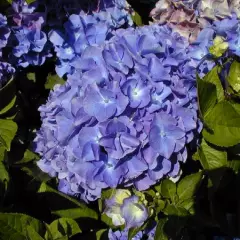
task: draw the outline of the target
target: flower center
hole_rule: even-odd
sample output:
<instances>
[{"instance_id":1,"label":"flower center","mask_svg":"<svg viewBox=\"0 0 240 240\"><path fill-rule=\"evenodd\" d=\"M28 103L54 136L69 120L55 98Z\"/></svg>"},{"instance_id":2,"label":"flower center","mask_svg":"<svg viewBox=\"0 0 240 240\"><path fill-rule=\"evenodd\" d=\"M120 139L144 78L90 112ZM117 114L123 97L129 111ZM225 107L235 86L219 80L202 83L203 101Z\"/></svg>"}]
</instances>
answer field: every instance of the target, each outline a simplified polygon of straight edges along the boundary
<instances>
[{"instance_id":1,"label":"flower center","mask_svg":"<svg viewBox=\"0 0 240 240\"><path fill-rule=\"evenodd\" d=\"M165 137L166 135L166 133L162 130L161 129L160 135L161 137Z\"/></svg>"},{"instance_id":2,"label":"flower center","mask_svg":"<svg viewBox=\"0 0 240 240\"><path fill-rule=\"evenodd\" d=\"M133 90L133 95L137 96L138 94L138 90L136 89Z\"/></svg>"},{"instance_id":3,"label":"flower center","mask_svg":"<svg viewBox=\"0 0 240 240\"><path fill-rule=\"evenodd\" d=\"M109 99L104 99L105 104L106 103L109 103Z\"/></svg>"}]
</instances>

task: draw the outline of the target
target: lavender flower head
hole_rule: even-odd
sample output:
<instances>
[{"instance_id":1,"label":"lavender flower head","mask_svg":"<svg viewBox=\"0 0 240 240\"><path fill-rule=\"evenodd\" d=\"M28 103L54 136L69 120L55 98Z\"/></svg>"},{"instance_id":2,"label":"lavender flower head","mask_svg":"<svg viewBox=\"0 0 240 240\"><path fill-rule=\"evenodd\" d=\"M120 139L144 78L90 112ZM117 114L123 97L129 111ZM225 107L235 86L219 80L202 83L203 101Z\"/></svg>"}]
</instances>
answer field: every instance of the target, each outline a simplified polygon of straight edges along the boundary
<instances>
[{"instance_id":1,"label":"lavender flower head","mask_svg":"<svg viewBox=\"0 0 240 240\"><path fill-rule=\"evenodd\" d=\"M4 62L0 62L0 89L4 87L7 83L12 78L14 73L15 73L15 69L8 63Z\"/></svg>"},{"instance_id":2,"label":"lavender flower head","mask_svg":"<svg viewBox=\"0 0 240 240\"><path fill-rule=\"evenodd\" d=\"M11 32L8 26L7 25L7 18L1 14L0 15L0 57L2 57L2 49L7 45L8 39L10 35Z\"/></svg>"},{"instance_id":3,"label":"lavender flower head","mask_svg":"<svg viewBox=\"0 0 240 240\"><path fill-rule=\"evenodd\" d=\"M12 6L9 11L12 15L10 13L11 25L11 31L12 33L9 39L8 46L12 48L12 52L9 57L11 62L16 66L26 67L30 65L42 65L48 57L52 56L50 53L50 46L47 41L47 37L46 33L42 30L42 26L45 20L44 18L44 14L33 11L36 9L36 4L34 3L28 5L25 1L21 0L16 0L12 2Z\"/></svg>"},{"instance_id":4,"label":"lavender flower head","mask_svg":"<svg viewBox=\"0 0 240 240\"><path fill-rule=\"evenodd\" d=\"M101 44L106 40L110 39L112 35L111 32L115 29L120 27L124 25L132 25L132 21L129 12L125 9L127 6L125 0L120 1L120 0L109 1L101 0L99 3L99 8L101 11L92 12L91 14L87 14L83 11L79 14L72 14L64 25L65 32L54 30L49 33L49 40L53 43L58 59L58 63L56 67L56 71L61 78L65 73L74 73L76 59L80 57L84 49L88 46L95 46Z\"/></svg>"},{"instance_id":5,"label":"lavender flower head","mask_svg":"<svg viewBox=\"0 0 240 240\"><path fill-rule=\"evenodd\" d=\"M69 194L77 195L86 201L93 201L101 196L101 190L108 187L113 188L120 186L135 186L139 191L147 189L164 177L176 177L180 172L180 162L185 162L187 158L187 152L186 145L192 141L201 129L197 115L197 101L195 73L188 51L188 43L179 34L174 33L166 26L153 25L135 29L118 30L113 37L103 44L86 47L82 52L81 57L75 58L74 63L75 69L73 74L70 70L69 78L65 85L56 87L51 93L47 103L39 108L41 113L42 125L35 140L36 150L43 158L37 164L44 171L60 179L59 189Z\"/></svg>"}]
</instances>

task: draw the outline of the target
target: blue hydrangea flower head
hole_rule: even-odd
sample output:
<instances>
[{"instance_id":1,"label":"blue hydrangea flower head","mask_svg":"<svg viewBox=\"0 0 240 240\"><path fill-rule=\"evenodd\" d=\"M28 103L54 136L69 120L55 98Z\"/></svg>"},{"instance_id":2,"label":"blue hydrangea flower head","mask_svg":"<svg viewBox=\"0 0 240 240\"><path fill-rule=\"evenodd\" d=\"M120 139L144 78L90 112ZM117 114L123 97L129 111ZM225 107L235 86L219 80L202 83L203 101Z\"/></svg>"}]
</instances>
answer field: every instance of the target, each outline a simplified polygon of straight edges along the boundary
<instances>
[{"instance_id":1,"label":"blue hydrangea flower head","mask_svg":"<svg viewBox=\"0 0 240 240\"><path fill-rule=\"evenodd\" d=\"M53 32L51 36L58 44L58 53L62 58L60 72L68 72L68 81L62 86L56 86L50 95L46 104L40 107L42 126L35 139L36 150L43 158L37 163L43 171L60 179L60 190L73 195L75 194L86 201L95 200L101 196L102 189L111 188L135 186L139 191L147 189L164 177L177 177L180 173L180 162L185 162L187 158L187 152L186 145L196 137L202 128L197 116L197 98L195 74L195 67L198 63L196 59L194 65L190 54L188 42L178 34L173 32L166 26L151 25L135 29L131 28L117 30L112 37L100 44L93 44L79 50L81 54L77 55L73 53L80 44L65 46L64 36L59 32ZM77 26L81 29L84 22L82 16L71 16L71 25L74 30Z\"/></svg>"}]
</instances>

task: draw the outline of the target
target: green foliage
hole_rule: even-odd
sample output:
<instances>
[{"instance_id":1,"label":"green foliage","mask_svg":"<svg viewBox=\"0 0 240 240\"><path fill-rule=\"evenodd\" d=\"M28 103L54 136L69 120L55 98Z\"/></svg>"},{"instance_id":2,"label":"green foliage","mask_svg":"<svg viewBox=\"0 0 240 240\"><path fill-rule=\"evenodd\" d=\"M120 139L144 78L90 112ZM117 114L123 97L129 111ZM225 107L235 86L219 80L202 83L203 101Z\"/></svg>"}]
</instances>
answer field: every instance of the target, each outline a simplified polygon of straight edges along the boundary
<instances>
[{"instance_id":1,"label":"green foliage","mask_svg":"<svg viewBox=\"0 0 240 240\"><path fill-rule=\"evenodd\" d=\"M200 159L199 159L204 169L210 170L227 166L227 152L222 150L218 150L215 148L211 146L203 139L201 145L198 150L198 152Z\"/></svg>"},{"instance_id":2,"label":"green foliage","mask_svg":"<svg viewBox=\"0 0 240 240\"><path fill-rule=\"evenodd\" d=\"M228 82L233 89L234 91L239 92L240 90L240 63L236 61L234 61L231 66L230 71L228 77Z\"/></svg>"},{"instance_id":3,"label":"green foliage","mask_svg":"<svg viewBox=\"0 0 240 240\"><path fill-rule=\"evenodd\" d=\"M135 11L134 12L132 15L132 19L134 23L138 26L142 26L143 24L141 16Z\"/></svg>"},{"instance_id":4,"label":"green foliage","mask_svg":"<svg viewBox=\"0 0 240 240\"><path fill-rule=\"evenodd\" d=\"M105 235L108 231L108 229L102 229L96 232L96 240L102 240L103 236L104 238L104 233Z\"/></svg>"},{"instance_id":5,"label":"green foliage","mask_svg":"<svg viewBox=\"0 0 240 240\"><path fill-rule=\"evenodd\" d=\"M0 236L1 240L13 240L17 239L19 240L23 240L27 239L27 237L31 236L36 233L40 233L44 230L44 225L38 220L29 216L23 214L11 213L0 213L0 227L1 225L0 232Z\"/></svg>"},{"instance_id":6,"label":"green foliage","mask_svg":"<svg viewBox=\"0 0 240 240\"><path fill-rule=\"evenodd\" d=\"M174 198L176 194L176 184L171 181L167 179L166 179L162 181L161 186L161 195L166 198L170 198L170 199L174 200Z\"/></svg>"},{"instance_id":7,"label":"green foliage","mask_svg":"<svg viewBox=\"0 0 240 240\"><path fill-rule=\"evenodd\" d=\"M224 147L229 147L235 145L240 142L240 115L231 104L227 101L221 101L214 107L205 119L205 121L210 128L211 130L204 129L203 134L204 138L209 142L216 145ZM226 113L228 114L223 114Z\"/></svg>"},{"instance_id":8,"label":"green foliage","mask_svg":"<svg viewBox=\"0 0 240 240\"><path fill-rule=\"evenodd\" d=\"M25 164L30 162L39 160L39 156L33 152L28 149L27 149L24 154L23 158L19 161L18 160L17 164Z\"/></svg>"},{"instance_id":9,"label":"green foliage","mask_svg":"<svg viewBox=\"0 0 240 240\"><path fill-rule=\"evenodd\" d=\"M48 226L48 230L45 235L45 239L48 240L57 240L64 237L71 237L79 233L81 233L81 230L78 225L77 222L70 218L61 218L54 221Z\"/></svg>"},{"instance_id":10,"label":"green foliage","mask_svg":"<svg viewBox=\"0 0 240 240\"><path fill-rule=\"evenodd\" d=\"M197 172L199 173L192 174L185 177L178 183L177 188L177 193L180 201L182 201L193 198L196 191L200 184L203 177L203 173L201 172Z\"/></svg>"},{"instance_id":11,"label":"green foliage","mask_svg":"<svg viewBox=\"0 0 240 240\"><path fill-rule=\"evenodd\" d=\"M47 78L47 80L45 84L45 88L47 89L51 89L49 90L53 89L53 88L56 84L60 84L61 85L65 83L65 81L56 74L55 75L49 74Z\"/></svg>"},{"instance_id":12,"label":"green foliage","mask_svg":"<svg viewBox=\"0 0 240 240\"><path fill-rule=\"evenodd\" d=\"M164 226L166 223L168 219L167 218L163 218L159 220L157 226L154 238L154 240L168 240L168 238L166 234L164 232Z\"/></svg>"},{"instance_id":13,"label":"green foliage","mask_svg":"<svg viewBox=\"0 0 240 240\"><path fill-rule=\"evenodd\" d=\"M60 217L76 219L79 218L84 218L98 219L98 214L93 210L87 207L86 204L81 203L81 202L62 193L52 188L45 183L42 183L38 191L38 192L43 194L48 193L50 193L56 195L58 198L67 200L67 201L71 202L74 207L75 205L75 208L67 209L57 209L53 211L52 210L53 214L60 216Z\"/></svg>"},{"instance_id":14,"label":"green foliage","mask_svg":"<svg viewBox=\"0 0 240 240\"><path fill-rule=\"evenodd\" d=\"M0 146L4 146L7 151L10 151L11 145L11 143L17 131L17 124L13 121L12 120L0 119Z\"/></svg>"},{"instance_id":15,"label":"green foliage","mask_svg":"<svg viewBox=\"0 0 240 240\"><path fill-rule=\"evenodd\" d=\"M7 157L7 153L4 147L1 146L0 149L0 181L4 186L4 190L6 190L8 186L9 180L10 180L8 171L7 170L4 162L6 161Z\"/></svg>"},{"instance_id":16,"label":"green foliage","mask_svg":"<svg viewBox=\"0 0 240 240\"><path fill-rule=\"evenodd\" d=\"M214 84L207 82L197 76L198 94L199 109L202 117L203 119L209 114L216 103L217 100L216 87Z\"/></svg>"}]
</instances>

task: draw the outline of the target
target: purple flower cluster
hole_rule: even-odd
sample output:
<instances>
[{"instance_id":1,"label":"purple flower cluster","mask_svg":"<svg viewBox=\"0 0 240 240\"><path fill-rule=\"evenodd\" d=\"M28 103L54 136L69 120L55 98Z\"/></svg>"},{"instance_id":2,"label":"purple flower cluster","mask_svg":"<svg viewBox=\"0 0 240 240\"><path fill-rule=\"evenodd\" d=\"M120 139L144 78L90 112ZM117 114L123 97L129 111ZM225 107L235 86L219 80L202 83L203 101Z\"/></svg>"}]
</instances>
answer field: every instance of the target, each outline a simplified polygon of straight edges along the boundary
<instances>
[{"instance_id":1,"label":"purple flower cluster","mask_svg":"<svg viewBox=\"0 0 240 240\"><path fill-rule=\"evenodd\" d=\"M125 0L107 0L109 1L103 0L99 2L99 8L102 10L97 12L92 12L91 14L87 14L82 11L80 14L74 14L70 16L68 21L64 24L65 32L54 30L49 33L49 37L55 48L56 53L58 58L58 62L56 67L56 71L61 78L65 73L72 74L75 69L75 65L82 53L87 46L95 46L104 43L104 41L109 40L112 36L111 32L115 29L120 27L124 25L132 25L132 21L129 12L126 10L127 6Z\"/></svg>"},{"instance_id":2,"label":"purple flower cluster","mask_svg":"<svg viewBox=\"0 0 240 240\"><path fill-rule=\"evenodd\" d=\"M12 33L9 40L8 45L12 50L10 54L10 60L15 66L19 66L26 67L30 65L42 65L45 61L47 57L51 57L50 50L50 46L47 42L47 37L46 33L42 30L42 26L44 22L44 14L36 12L34 12L37 6L36 2L28 5L24 0L16 0L12 2L12 6L9 10L9 16L11 28Z\"/></svg>"},{"instance_id":3,"label":"purple flower cluster","mask_svg":"<svg viewBox=\"0 0 240 240\"><path fill-rule=\"evenodd\" d=\"M108 21L112 21L116 26L120 26L130 19L128 15L127 11L129 11L129 7L127 4L126 0L83 0L79 1L75 0L40 0L40 3L45 5L46 13L48 20L48 25L56 27L57 26L61 27L63 23L69 15L75 14L79 15L82 11L87 14L92 14L96 15L96 14L100 13L102 21L104 18Z\"/></svg>"},{"instance_id":4,"label":"purple flower cluster","mask_svg":"<svg viewBox=\"0 0 240 240\"><path fill-rule=\"evenodd\" d=\"M237 19L236 15L233 16L220 21L216 21L212 24L202 30L199 34L197 39L189 48L189 54L193 60L194 66L198 68L200 76L203 76L213 68L215 64L209 51L210 47L214 46L214 39L217 37L221 37L228 47L227 51L225 52L225 56L237 55L240 56L240 20ZM215 47L218 48L217 44Z\"/></svg>"},{"instance_id":5,"label":"purple flower cluster","mask_svg":"<svg viewBox=\"0 0 240 240\"><path fill-rule=\"evenodd\" d=\"M8 39L10 35L11 31L7 25L7 18L1 14L0 15L0 57L2 57L2 49L7 46Z\"/></svg>"},{"instance_id":6,"label":"purple flower cluster","mask_svg":"<svg viewBox=\"0 0 240 240\"><path fill-rule=\"evenodd\" d=\"M44 171L60 179L59 189L69 194L79 194L82 199L91 201L100 197L102 189L110 187L114 188L120 185L125 186L133 185L139 190L147 189L165 176L173 177L178 175L180 170L180 162L185 162L187 158L186 144L190 143L201 126L197 117L197 105L194 68L187 52L188 43L179 34L174 33L166 26L153 25L135 29L118 30L112 38L103 45L86 47L83 51L81 56L75 59L76 69L74 73L63 86L58 86L52 91L46 104L40 107L42 126L35 139L36 151L43 157L37 164Z\"/></svg>"},{"instance_id":7,"label":"purple flower cluster","mask_svg":"<svg viewBox=\"0 0 240 240\"><path fill-rule=\"evenodd\" d=\"M128 230L126 229L122 231L118 231L120 230L114 232L112 229L110 229L108 235L109 240L127 240L128 238ZM132 239L133 240L141 240L143 236L142 232L141 231L137 233Z\"/></svg>"},{"instance_id":8,"label":"purple flower cluster","mask_svg":"<svg viewBox=\"0 0 240 240\"><path fill-rule=\"evenodd\" d=\"M12 78L14 73L15 73L15 69L8 63L4 62L0 62L0 89L4 87L8 81Z\"/></svg>"}]
</instances>

